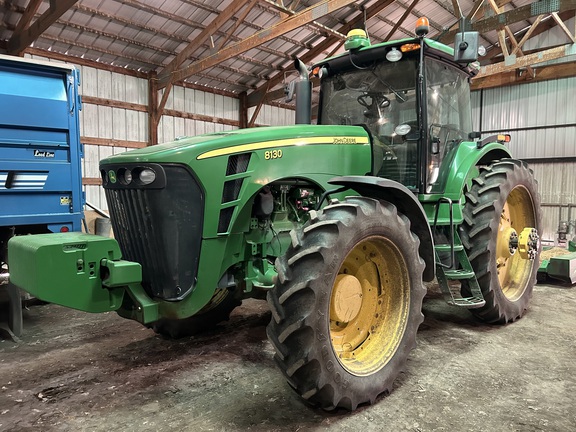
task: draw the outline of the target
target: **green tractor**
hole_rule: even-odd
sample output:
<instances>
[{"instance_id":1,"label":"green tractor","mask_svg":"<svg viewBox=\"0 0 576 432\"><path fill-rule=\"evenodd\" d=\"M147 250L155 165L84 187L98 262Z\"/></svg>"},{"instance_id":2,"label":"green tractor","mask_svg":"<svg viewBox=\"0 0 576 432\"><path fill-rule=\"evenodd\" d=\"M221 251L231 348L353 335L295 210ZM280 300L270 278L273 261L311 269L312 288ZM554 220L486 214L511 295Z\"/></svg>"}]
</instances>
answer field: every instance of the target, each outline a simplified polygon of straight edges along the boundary
<instances>
[{"instance_id":1,"label":"green tractor","mask_svg":"<svg viewBox=\"0 0 576 432\"><path fill-rule=\"evenodd\" d=\"M538 269L540 210L536 181L526 164L512 158L505 144L508 135L491 136L482 140L472 131L469 80L478 69L473 66L477 47L472 32L460 33L455 50L425 37L428 29L422 22L415 38L371 45L362 31L352 31L346 43L347 53L319 62L312 70L321 82L317 125L310 125L311 86L305 66L296 61L302 80L296 84L296 126L247 129L197 136L116 155L101 161L100 168L116 239L73 233L15 237L9 243L11 282L43 300L90 312L114 311L170 337L190 335L227 319L244 297L266 298L273 314L266 331L275 350L275 360L291 386L307 403L327 409L342 407L351 410L391 390L394 379L405 366L423 316L424 282L436 278L449 304L470 309L474 315L489 323L509 323L521 317L527 308Z\"/></svg>"}]
</instances>

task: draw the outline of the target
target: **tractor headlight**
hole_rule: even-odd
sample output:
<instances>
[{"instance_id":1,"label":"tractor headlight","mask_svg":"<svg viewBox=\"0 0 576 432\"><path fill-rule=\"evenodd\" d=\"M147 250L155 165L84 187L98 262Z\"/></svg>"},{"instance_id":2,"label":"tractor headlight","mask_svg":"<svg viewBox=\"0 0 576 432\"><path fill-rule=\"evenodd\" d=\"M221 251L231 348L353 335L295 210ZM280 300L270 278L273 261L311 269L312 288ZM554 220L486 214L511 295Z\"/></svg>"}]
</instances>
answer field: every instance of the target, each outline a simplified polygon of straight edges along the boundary
<instances>
[{"instance_id":1,"label":"tractor headlight","mask_svg":"<svg viewBox=\"0 0 576 432\"><path fill-rule=\"evenodd\" d=\"M141 184L146 185L150 184L154 182L156 178L156 174L152 169L148 168L145 168L140 171L139 176L139 180Z\"/></svg>"},{"instance_id":2,"label":"tractor headlight","mask_svg":"<svg viewBox=\"0 0 576 432\"><path fill-rule=\"evenodd\" d=\"M132 182L132 178L133 179L131 170L127 169L126 169L123 174L123 180L125 184L129 184Z\"/></svg>"}]
</instances>

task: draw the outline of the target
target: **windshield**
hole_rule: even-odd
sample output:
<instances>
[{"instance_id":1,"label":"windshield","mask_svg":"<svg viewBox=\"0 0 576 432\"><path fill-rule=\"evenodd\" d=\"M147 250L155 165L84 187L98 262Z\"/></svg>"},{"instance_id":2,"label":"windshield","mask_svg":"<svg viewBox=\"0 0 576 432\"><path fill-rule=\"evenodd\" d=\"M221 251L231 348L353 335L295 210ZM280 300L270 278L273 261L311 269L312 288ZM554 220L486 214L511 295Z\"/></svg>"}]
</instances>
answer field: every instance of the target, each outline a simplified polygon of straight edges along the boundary
<instances>
[{"instance_id":1,"label":"windshield","mask_svg":"<svg viewBox=\"0 0 576 432\"><path fill-rule=\"evenodd\" d=\"M409 59L397 62L384 62L365 68L358 68L323 78L321 88L322 95L318 123L328 125L365 125L371 134L373 149L373 175L390 178L412 188L417 187L418 143L419 132L416 107L416 91L417 61Z\"/></svg>"}]
</instances>

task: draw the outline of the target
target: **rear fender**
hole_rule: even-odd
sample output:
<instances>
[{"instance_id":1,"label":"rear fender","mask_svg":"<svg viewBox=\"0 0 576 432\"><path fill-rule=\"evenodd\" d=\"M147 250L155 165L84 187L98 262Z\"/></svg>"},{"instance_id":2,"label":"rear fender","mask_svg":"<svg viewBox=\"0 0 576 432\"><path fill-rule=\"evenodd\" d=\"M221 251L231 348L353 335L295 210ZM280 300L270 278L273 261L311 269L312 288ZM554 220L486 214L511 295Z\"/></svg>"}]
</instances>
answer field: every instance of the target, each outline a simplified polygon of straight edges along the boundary
<instances>
[{"instance_id":1,"label":"rear fender","mask_svg":"<svg viewBox=\"0 0 576 432\"><path fill-rule=\"evenodd\" d=\"M363 196L384 200L396 206L398 210L409 218L411 222L411 229L420 240L419 252L426 265L423 275L424 281L431 281L435 275L435 269L434 246L431 230L427 220L425 212L421 204L412 192L400 183L387 179L369 176L344 176L331 179L329 183L347 187L353 190Z\"/></svg>"}]
</instances>

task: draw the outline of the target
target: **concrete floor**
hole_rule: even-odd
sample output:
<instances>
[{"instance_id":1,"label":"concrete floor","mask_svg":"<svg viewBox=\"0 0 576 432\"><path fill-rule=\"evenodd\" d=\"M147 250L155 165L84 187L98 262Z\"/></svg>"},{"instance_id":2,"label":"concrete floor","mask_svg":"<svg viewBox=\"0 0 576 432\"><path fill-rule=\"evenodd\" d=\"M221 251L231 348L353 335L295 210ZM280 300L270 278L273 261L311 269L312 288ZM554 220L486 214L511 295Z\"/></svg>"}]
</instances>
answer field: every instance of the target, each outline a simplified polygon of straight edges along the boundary
<instances>
[{"instance_id":1,"label":"concrete floor","mask_svg":"<svg viewBox=\"0 0 576 432\"><path fill-rule=\"evenodd\" d=\"M230 321L209 334L177 341L164 340L136 323L124 320L114 314L91 315L51 305L35 306L28 310L21 344L0 338L0 431L168 431L179 430L202 431L298 431L327 429L341 431L576 431L576 289L544 285L536 287L528 314L518 322L505 326L490 326L478 322L466 311L448 307L435 292L425 299L424 311L426 318L419 332L419 345L410 358L407 371L401 375L392 394L354 412L328 413L304 406L286 383L272 361L272 349L265 336L265 326L270 317L264 302L250 301L236 311Z\"/></svg>"}]
</instances>

